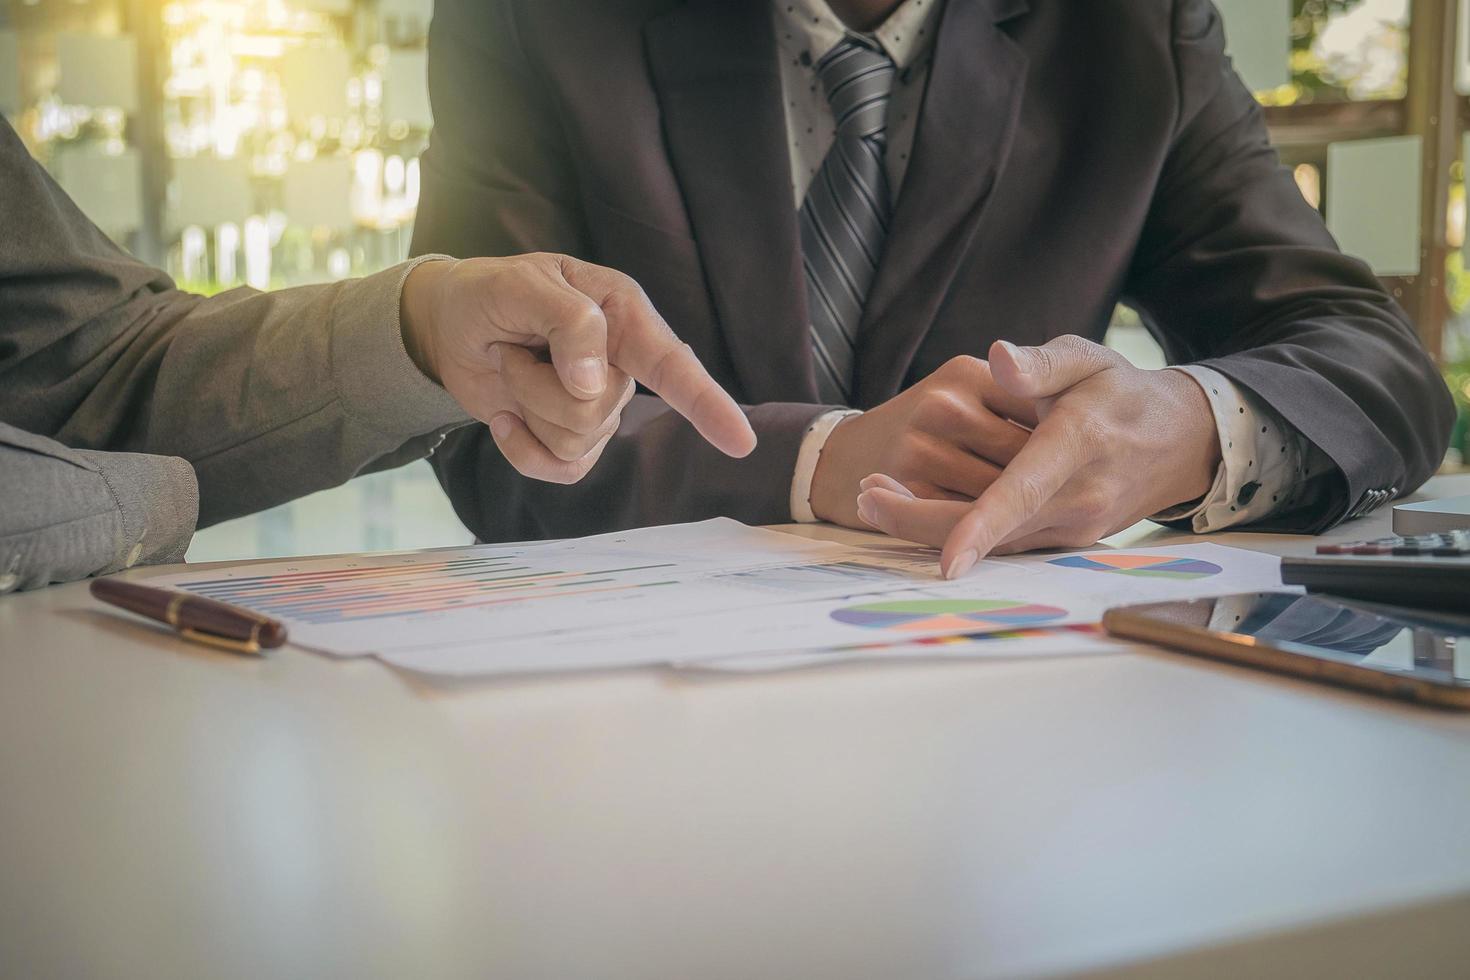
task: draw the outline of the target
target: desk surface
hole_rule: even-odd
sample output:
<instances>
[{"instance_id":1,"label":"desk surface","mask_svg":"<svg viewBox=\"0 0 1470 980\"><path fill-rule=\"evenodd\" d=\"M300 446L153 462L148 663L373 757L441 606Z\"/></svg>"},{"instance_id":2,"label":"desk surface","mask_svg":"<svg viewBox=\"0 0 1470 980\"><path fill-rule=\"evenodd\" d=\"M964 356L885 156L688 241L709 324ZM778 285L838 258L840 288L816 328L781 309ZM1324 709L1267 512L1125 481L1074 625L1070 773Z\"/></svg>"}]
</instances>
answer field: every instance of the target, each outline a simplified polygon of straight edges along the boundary
<instances>
[{"instance_id":1,"label":"desk surface","mask_svg":"<svg viewBox=\"0 0 1470 980\"><path fill-rule=\"evenodd\" d=\"M0 976L61 978L450 977L950 978L1112 970L1165 975L1464 975L1470 929L1470 719L1136 647L1105 657L1059 661L862 665L737 678L654 670L434 687L371 662L339 662L293 650L257 662L201 649L100 611L75 584L0 600ZM1274 552L1306 550L1304 539L1228 534L1214 540ZM1388 525L1388 508L1334 536L1373 537ZM1121 541L1171 544L1182 536L1134 528ZM1436 496L1470 491L1464 478L1430 484Z\"/></svg>"}]
</instances>

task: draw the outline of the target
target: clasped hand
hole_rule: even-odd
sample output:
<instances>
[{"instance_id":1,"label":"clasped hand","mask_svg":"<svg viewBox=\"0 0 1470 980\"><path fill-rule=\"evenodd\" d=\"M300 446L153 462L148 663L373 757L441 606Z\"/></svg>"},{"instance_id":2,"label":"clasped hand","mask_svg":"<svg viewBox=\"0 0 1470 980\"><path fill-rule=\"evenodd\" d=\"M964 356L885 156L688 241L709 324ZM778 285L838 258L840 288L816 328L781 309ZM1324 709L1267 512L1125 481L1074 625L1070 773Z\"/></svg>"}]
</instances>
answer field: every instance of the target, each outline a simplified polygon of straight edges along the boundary
<instances>
[{"instance_id":1,"label":"clasped hand","mask_svg":"<svg viewBox=\"0 0 1470 980\"><path fill-rule=\"evenodd\" d=\"M443 386L470 415L488 424L498 448L523 475L555 483L576 483L594 466L619 424L621 412L641 382L692 423L705 438L728 455L742 458L754 449L756 438L743 412L705 370L688 346L679 341L634 280L620 273L563 255L531 254L511 257L425 262L412 269L402 291L404 344L420 370Z\"/></svg>"},{"instance_id":2,"label":"clasped hand","mask_svg":"<svg viewBox=\"0 0 1470 980\"><path fill-rule=\"evenodd\" d=\"M1180 371L1137 369L1117 353L1079 337L1065 336L1031 349L1000 341L991 348L989 363L970 358L956 359L935 375L877 409L837 426L812 484L815 511L819 484L829 493L839 470L853 471L849 436L862 436L861 423L871 432L902 415L883 451L860 454L879 463L859 483L855 509L860 520L896 537L942 546L941 570L948 579L965 574L981 556L1055 547L1085 547L1144 518L1206 494L1221 460L1218 438L1209 401L1194 380ZM842 514L817 514L842 521Z\"/></svg>"}]
</instances>

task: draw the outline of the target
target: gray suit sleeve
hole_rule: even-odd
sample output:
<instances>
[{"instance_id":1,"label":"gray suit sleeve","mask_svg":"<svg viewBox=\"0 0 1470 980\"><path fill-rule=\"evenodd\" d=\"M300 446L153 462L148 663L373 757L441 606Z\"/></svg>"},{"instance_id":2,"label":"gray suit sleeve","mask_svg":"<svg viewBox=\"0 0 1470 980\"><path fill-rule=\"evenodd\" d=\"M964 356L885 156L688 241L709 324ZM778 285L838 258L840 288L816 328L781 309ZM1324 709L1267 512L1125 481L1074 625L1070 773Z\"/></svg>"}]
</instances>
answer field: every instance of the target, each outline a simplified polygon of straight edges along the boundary
<instances>
[{"instance_id":1,"label":"gray suit sleeve","mask_svg":"<svg viewBox=\"0 0 1470 980\"><path fill-rule=\"evenodd\" d=\"M155 337L122 353L63 428L65 443L180 456L193 466L199 482L201 527L253 512L344 482L361 473L396 466L429 455L447 430L467 420L454 398L419 372L404 349L399 323L400 289L414 262L363 279L266 293L240 289L205 299L176 293L155 315Z\"/></svg>"},{"instance_id":2,"label":"gray suit sleeve","mask_svg":"<svg viewBox=\"0 0 1470 980\"><path fill-rule=\"evenodd\" d=\"M133 259L98 230L30 156L8 124L0 118L0 424L7 428L0 438L0 532L7 543L0 564L28 562L27 583L75 577L116 567L141 543L140 560L178 557L196 521L204 525L272 506L431 453L446 432L468 420L451 397L418 370L404 349L399 319L402 287L412 262L360 280L262 293L243 288L206 298L179 291L165 274Z\"/></svg>"},{"instance_id":3,"label":"gray suit sleeve","mask_svg":"<svg viewBox=\"0 0 1470 980\"><path fill-rule=\"evenodd\" d=\"M0 553L0 593L119 570L136 564L182 560L196 521L198 501L194 472L187 462L175 457L73 450L53 441L0 424Z\"/></svg>"}]
</instances>

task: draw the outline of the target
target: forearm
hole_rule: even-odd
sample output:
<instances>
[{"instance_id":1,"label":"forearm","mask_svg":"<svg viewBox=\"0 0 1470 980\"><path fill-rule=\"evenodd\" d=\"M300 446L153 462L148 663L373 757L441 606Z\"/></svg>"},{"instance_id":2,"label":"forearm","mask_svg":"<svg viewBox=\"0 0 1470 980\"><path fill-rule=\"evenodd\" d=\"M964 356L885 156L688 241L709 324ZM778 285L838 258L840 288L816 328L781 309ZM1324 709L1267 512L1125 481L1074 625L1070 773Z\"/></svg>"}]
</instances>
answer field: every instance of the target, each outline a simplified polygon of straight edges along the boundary
<instances>
[{"instance_id":1,"label":"forearm","mask_svg":"<svg viewBox=\"0 0 1470 980\"><path fill-rule=\"evenodd\" d=\"M1331 460L1260 398L1214 370L1198 365L1187 365L1169 369L1190 376L1206 398L1212 414L1221 454L1210 490L1198 501L1157 514L1152 519L1204 533L1272 522L1284 527L1321 506L1315 489L1334 468Z\"/></svg>"},{"instance_id":2,"label":"forearm","mask_svg":"<svg viewBox=\"0 0 1470 980\"><path fill-rule=\"evenodd\" d=\"M1211 368L1264 403L1289 428L1330 459L1333 466L1312 481L1296 507L1265 516L1265 528L1319 532L1358 510L1359 504L1410 491L1428 477L1441 462L1454 412L1447 390L1404 313L1364 263L1342 254L1273 151L1260 109L1228 67L1218 12L1204 0L1175 0L1180 129L1137 252L1124 299L1154 325L1172 361Z\"/></svg>"},{"instance_id":3,"label":"forearm","mask_svg":"<svg viewBox=\"0 0 1470 980\"><path fill-rule=\"evenodd\" d=\"M130 345L57 436L64 443L183 457L198 474L201 525L255 511L343 482L361 472L425 456L445 429L465 420L459 405L415 366L404 347L399 318L400 291L411 264L360 280L263 294L241 289L204 300L175 293L165 299L147 329L152 337Z\"/></svg>"},{"instance_id":4,"label":"forearm","mask_svg":"<svg viewBox=\"0 0 1470 980\"><path fill-rule=\"evenodd\" d=\"M121 251L86 218L27 153L8 124L0 118L0 227L21 232L0 242L0 347L10 350L0 361L0 421L77 449L179 457L197 470L204 523L269 506L344 481L359 472L425 455L442 429L465 418L451 398L415 367L404 347L398 310L407 264L363 280L265 293L242 288L207 298L180 292L165 275Z\"/></svg>"},{"instance_id":5,"label":"forearm","mask_svg":"<svg viewBox=\"0 0 1470 980\"><path fill-rule=\"evenodd\" d=\"M194 474L186 462L177 458L133 454L80 451L0 424L0 592L39 587L142 564L182 560L195 525L198 500Z\"/></svg>"},{"instance_id":6,"label":"forearm","mask_svg":"<svg viewBox=\"0 0 1470 980\"><path fill-rule=\"evenodd\" d=\"M500 455L482 427L472 426L451 434L432 462L462 521L482 540L516 540L574 536L655 524L687 522L725 515L752 525L789 522L791 480L802 436L824 408L814 405L774 403L745 409L760 440L754 453L742 459L729 458L705 442L690 425L656 398L639 394L624 411L622 423L597 465L581 482L567 487L536 483L519 476Z\"/></svg>"}]
</instances>

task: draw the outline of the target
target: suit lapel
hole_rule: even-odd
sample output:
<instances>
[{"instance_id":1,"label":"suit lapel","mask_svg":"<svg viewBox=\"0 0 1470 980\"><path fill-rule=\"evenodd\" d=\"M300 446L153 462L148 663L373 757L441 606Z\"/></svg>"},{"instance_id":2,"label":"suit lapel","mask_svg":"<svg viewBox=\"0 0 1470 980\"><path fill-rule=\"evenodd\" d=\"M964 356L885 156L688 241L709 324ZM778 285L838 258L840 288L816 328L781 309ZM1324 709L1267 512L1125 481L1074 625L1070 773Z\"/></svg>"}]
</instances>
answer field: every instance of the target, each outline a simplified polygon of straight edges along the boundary
<instances>
[{"instance_id":1,"label":"suit lapel","mask_svg":"<svg viewBox=\"0 0 1470 980\"><path fill-rule=\"evenodd\" d=\"M746 401L816 401L808 337L805 289L795 213L790 194L791 178L779 71L770 8L761 0L691 0L649 21L644 34L653 80L662 110L665 139L683 193L712 297Z\"/></svg>"},{"instance_id":2,"label":"suit lapel","mask_svg":"<svg viewBox=\"0 0 1470 980\"><path fill-rule=\"evenodd\" d=\"M1016 43L998 25L1026 11L1027 0L949 0L941 21L908 168L904 176L882 262L865 308L856 367L855 403L872 406L897 394L915 353L931 325L983 214L984 207L1009 155L1023 94L1027 59Z\"/></svg>"}]
</instances>

